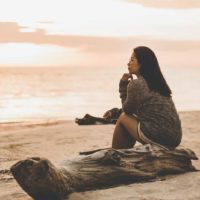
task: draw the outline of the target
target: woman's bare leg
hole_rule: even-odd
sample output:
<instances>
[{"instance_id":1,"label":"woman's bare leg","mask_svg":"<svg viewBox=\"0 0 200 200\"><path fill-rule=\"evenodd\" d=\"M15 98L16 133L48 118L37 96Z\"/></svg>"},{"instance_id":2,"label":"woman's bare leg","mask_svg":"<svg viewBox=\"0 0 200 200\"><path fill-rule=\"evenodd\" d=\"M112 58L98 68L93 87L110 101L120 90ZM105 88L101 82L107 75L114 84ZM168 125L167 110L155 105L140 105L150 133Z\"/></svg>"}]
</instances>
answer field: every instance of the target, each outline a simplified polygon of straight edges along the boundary
<instances>
[{"instance_id":1,"label":"woman's bare leg","mask_svg":"<svg viewBox=\"0 0 200 200\"><path fill-rule=\"evenodd\" d=\"M135 145L136 141L143 143L139 137L138 134L138 126L139 122L138 119L132 116L130 116L124 113L122 113L119 118L116 124L116 125L113 136L112 144L112 148L118 149L122 149L131 148Z\"/></svg>"}]
</instances>

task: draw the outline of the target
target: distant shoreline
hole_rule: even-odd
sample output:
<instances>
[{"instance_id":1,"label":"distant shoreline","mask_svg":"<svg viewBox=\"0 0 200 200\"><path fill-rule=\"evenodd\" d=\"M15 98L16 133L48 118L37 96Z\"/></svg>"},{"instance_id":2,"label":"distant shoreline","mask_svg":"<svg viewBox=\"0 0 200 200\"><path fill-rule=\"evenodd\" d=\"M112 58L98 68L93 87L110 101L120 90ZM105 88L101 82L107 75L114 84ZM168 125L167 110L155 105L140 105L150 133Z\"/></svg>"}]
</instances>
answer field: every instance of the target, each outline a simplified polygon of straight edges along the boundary
<instances>
[{"instance_id":1,"label":"distant shoreline","mask_svg":"<svg viewBox=\"0 0 200 200\"><path fill-rule=\"evenodd\" d=\"M0 122L0 135L2 131L9 130L13 130L17 128L21 129L28 128L33 128L39 126L49 126L62 124L69 123L75 123L75 119L56 118L36 119L35 118L33 119L14 121L10 121ZM181 115L187 114L191 114L200 113L200 110L192 110L188 111L179 111L178 113ZM79 117L84 117L82 116L76 116Z\"/></svg>"}]
</instances>

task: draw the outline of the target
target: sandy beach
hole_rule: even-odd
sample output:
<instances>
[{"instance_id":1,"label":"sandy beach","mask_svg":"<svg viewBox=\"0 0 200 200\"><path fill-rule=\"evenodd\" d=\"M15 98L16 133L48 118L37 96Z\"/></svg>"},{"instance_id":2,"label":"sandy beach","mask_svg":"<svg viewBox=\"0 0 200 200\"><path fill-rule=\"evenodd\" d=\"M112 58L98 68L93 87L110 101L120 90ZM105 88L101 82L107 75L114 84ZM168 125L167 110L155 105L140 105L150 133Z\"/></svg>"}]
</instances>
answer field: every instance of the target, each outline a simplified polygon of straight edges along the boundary
<instances>
[{"instance_id":1,"label":"sandy beach","mask_svg":"<svg viewBox=\"0 0 200 200\"><path fill-rule=\"evenodd\" d=\"M55 164L59 164L62 160L72 159L76 157L80 151L86 151L101 148L110 147L114 125L103 125L79 126L72 121L41 121L33 124L28 122L24 123L14 123L0 124L0 133L1 137L0 144L0 200L31 200L32 198L27 195L10 175L6 173L10 166L19 160L29 157L34 156L46 157ZM107 189L78 193L74 193L69 196L69 200L109 200L113 199L118 200L137 200L176 200L200 200L200 194L199 188L200 182L200 172L192 172L184 174L173 176L165 180L153 182L126 185ZM182 122L183 134L183 138L181 146L185 148L191 148L200 159L200 141L199 137L200 129L200 111L192 111L190 112L180 112L180 117ZM200 170L200 161L193 161L193 165Z\"/></svg>"}]
</instances>

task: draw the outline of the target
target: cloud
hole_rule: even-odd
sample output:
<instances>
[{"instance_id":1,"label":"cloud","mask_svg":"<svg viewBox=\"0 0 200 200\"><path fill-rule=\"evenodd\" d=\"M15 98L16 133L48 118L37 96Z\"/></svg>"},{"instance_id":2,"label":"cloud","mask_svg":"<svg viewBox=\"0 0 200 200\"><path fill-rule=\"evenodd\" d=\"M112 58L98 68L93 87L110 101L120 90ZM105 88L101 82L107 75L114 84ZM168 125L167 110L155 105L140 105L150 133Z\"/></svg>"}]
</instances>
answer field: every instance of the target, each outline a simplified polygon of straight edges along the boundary
<instances>
[{"instance_id":1,"label":"cloud","mask_svg":"<svg viewBox=\"0 0 200 200\"><path fill-rule=\"evenodd\" d=\"M55 22L51 21L38 21L38 23L45 24L53 24Z\"/></svg>"},{"instance_id":2,"label":"cloud","mask_svg":"<svg viewBox=\"0 0 200 200\"><path fill-rule=\"evenodd\" d=\"M125 2L134 3L140 4L146 7L158 8L169 9L187 9L200 8L200 1L198 0L124 0Z\"/></svg>"},{"instance_id":3,"label":"cloud","mask_svg":"<svg viewBox=\"0 0 200 200\"><path fill-rule=\"evenodd\" d=\"M118 52L127 51L127 49L131 49L136 46L141 45L152 46L158 48L162 50L168 50L168 51L172 50L183 51L181 50L199 49L200 41L192 41L166 40L148 37L99 37L85 36L63 35L48 35L44 29L37 29L33 32L23 32L24 27L20 26L14 22L0 22L0 43L29 43L41 45L54 45L66 48L76 48L81 51L98 52Z\"/></svg>"},{"instance_id":4,"label":"cloud","mask_svg":"<svg viewBox=\"0 0 200 200\"><path fill-rule=\"evenodd\" d=\"M101 37L81 36L67 35L48 35L44 29L37 29L32 32L23 32L24 27L20 26L16 23L12 22L0 22L0 44L7 44L11 43L45 45L56 46L69 49L74 49L76 53L76 57L80 59L80 55L86 59L83 59L83 63L89 65L103 65L101 60L103 57L105 65L115 66L119 66L127 62L133 49L137 46L147 46L154 50L160 60L162 65L167 66L197 66L199 58L200 50L199 48L200 44L200 40L170 40L158 38L146 37Z\"/></svg>"},{"instance_id":5,"label":"cloud","mask_svg":"<svg viewBox=\"0 0 200 200\"><path fill-rule=\"evenodd\" d=\"M14 22L0 22L0 30L2 30L0 33L0 43L30 43L42 45L44 44L51 45L55 45L63 47L72 48L77 48L84 51L88 50L92 51L93 50L105 50L103 51L114 49L112 48L118 47L123 49L123 44L120 39L111 38L83 36L63 35L48 35L44 29L37 29L33 32L25 32L21 31L25 28L29 29L27 28L29 27L23 27Z\"/></svg>"}]
</instances>

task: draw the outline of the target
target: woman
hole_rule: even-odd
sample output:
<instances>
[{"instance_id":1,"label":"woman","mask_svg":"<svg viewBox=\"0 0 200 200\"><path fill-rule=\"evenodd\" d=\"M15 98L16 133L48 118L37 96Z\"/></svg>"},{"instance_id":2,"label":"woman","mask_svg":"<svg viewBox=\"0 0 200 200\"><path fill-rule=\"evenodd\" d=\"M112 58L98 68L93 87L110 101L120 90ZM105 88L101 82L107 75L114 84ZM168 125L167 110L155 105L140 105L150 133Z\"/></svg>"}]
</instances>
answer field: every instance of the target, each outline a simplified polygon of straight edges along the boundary
<instances>
[{"instance_id":1,"label":"woman","mask_svg":"<svg viewBox=\"0 0 200 200\"><path fill-rule=\"evenodd\" d=\"M120 81L119 88L120 96L122 103L122 113L118 119L116 125L113 136L112 147L116 149L132 148L137 141L143 144L150 143L158 145L168 149L172 149L178 146L181 142L182 134L181 123L171 96L171 91L162 74L156 56L152 50L143 46L135 48L131 56L128 66L129 73L125 73ZM111 116L111 112L107 112L104 117L106 118ZM132 74L136 74L137 79L132 80Z\"/></svg>"}]
</instances>

